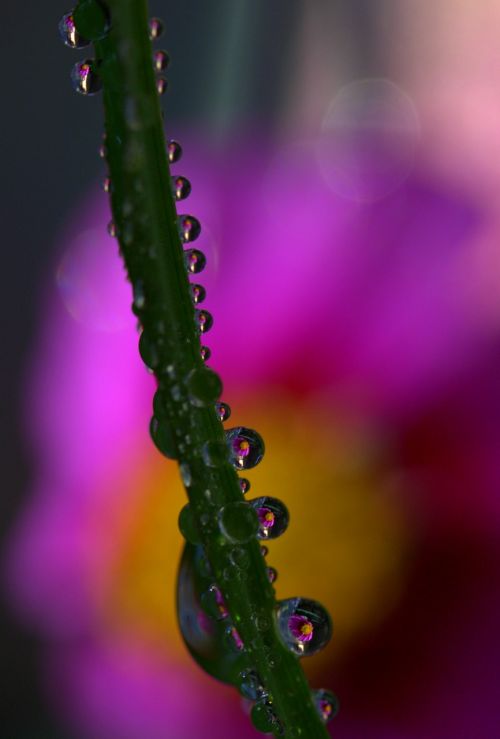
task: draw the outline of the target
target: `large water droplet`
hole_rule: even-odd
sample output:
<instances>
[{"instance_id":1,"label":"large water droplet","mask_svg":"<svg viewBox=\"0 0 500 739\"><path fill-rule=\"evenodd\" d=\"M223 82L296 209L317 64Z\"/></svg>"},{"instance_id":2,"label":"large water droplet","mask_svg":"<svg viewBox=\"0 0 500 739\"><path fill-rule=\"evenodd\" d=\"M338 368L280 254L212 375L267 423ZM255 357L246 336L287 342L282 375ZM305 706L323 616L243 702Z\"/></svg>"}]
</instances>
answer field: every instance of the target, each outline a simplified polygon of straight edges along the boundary
<instances>
[{"instance_id":1,"label":"large water droplet","mask_svg":"<svg viewBox=\"0 0 500 739\"><path fill-rule=\"evenodd\" d=\"M222 508L219 514L219 527L223 535L230 541L236 543L244 543L249 541L257 535L258 525L258 520L255 510L247 503L242 501L230 502Z\"/></svg>"},{"instance_id":2,"label":"large water droplet","mask_svg":"<svg viewBox=\"0 0 500 739\"><path fill-rule=\"evenodd\" d=\"M80 35L76 28L74 17L72 12L64 14L61 19L58 26L59 33L61 38L66 45L71 48L76 49L84 48L90 44L90 41Z\"/></svg>"},{"instance_id":3,"label":"large water droplet","mask_svg":"<svg viewBox=\"0 0 500 739\"><path fill-rule=\"evenodd\" d=\"M192 215L183 214L178 217L178 224L181 240L185 243L189 243L195 241L199 236L201 232L201 223Z\"/></svg>"},{"instance_id":4,"label":"large water droplet","mask_svg":"<svg viewBox=\"0 0 500 739\"><path fill-rule=\"evenodd\" d=\"M200 251L196 249L189 249L184 252L184 258L187 269L189 273L193 274L197 274L201 272L206 266L206 258L204 254Z\"/></svg>"},{"instance_id":5,"label":"large water droplet","mask_svg":"<svg viewBox=\"0 0 500 739\"><path fill-rule=\"evenodd\" d=\"M319 714L323 721L326 723L330 721L338 714L339 708L339 702L337 696L331 691L322 689L313 691L313 699Z\"/></svg>"},{"instance_id":6,"label":"large water droplet","mask_svg":"<svg viewBox=\"0 0 500 739\"><path fill-rule=\"evenodd\" d=\"M202 285L196 284L191 284L190 289L191 297L194 305L198 305L204 301L206 297L206 289Z\"/></svg>"},{"instance_id":7,"label":"large water droplet","mask_svg":"<svg viewBox=\"0 0 500 739\"><path fill-rule=\"evenodd\" d=\"M99 0L79 0L73 12L75 23L80 33L91 41L97 41L105 37L109 30L110 25L109 12L105 4Z\"/></svg>"},{"instance_id":8,"label":"large water droplet","mask_svg":"<svg viewBox=\"0 0 500 739\"><path fill-rule=\"evenodd\" d=\"M159 357L156 345L151 339L147 331L143 330L139 339L139 352L142 359L146 366L153 370L158 367L159 361Z\"/></svg>"},{"instance_id":9,"label":"large water droplet","mask_svg":"<svg viewBox=\"0 0 500 739\"><path fill-rule=\"evenodd\" d=\"M283 728L281 723L275 713L272 704L269 700L264 699L253 706L251 712L251 719L254 726L257 730L266 733L272 733L279 736L283 734Z\"/></svg>"},{"instance_id":10,"label":"large water droplet","mask_svg":"<svg viewBox=\"0 0 500 739\"><path fill-rule=\"evenodd\" d=\"M152 17L149 21L148 27L149 29L149 37L152 42L160 38L163 33L164 29L163 23L161 19L157 17Z\"/></svg>"},{"instance_id":11,"label":"large water droplet","mask_svg":"<svg viewBox=\"0 0 500 739\"><path fill-rule=\"evenodd\" d=\"M71 78L74 90L83 95L92 95L100 91L102 87L102 83L98 75L95 70L93 60L85 60L75 64L71 71Z\"/></svg>"},{"instance_id":12,"label":"large water droplet","mask_svg":"<svg viewBox=\"0 0 500 739\"><path fill-rule=\"evenodd\" d=\"M170 426L165 418L159 418L153 415L150 425L150 434L153 441L158 450L165 456L170 459L177 459L177 446L174 435Z\"/></svg>"},{"instance_id":13,"label":"large water droplet","mask_svg":"<svg viewBox=\"0 0 500 739\"><path fill-rule=\"evenodd\" d=\"M198 407L202 407L212 405L220 395L222 391L222 382L219 376L213 371L206 367L200 367L192 370L189 374L186 381L188 391L191 403Z\"/></svg>"},{"instance_id":14,"label":"large water droplet","mask_svg":"<svg viewBox=\"0 0 500 739\"><path fill-rule=\"evenodd\" d=\"M192 544L197 545L201 543L201 539L193 516L191 506L188 504L181 509L178 521L179 529L186 540Z\"/></svg>"},{"instance_id":15,"label":"large water droplet","mask_svg":"<svg viewBox=\"0 0 500 739\"><path fill-rule=\"evenodd\" d=\"M230 451L230 456L231 462L236 469L247 469L255 467L261 460L265 451L265 446L262 437L255 431L251 429L243 427L236 427L225 431L226 438Z\"/></svg>"},{"instance_id":16,"label":"large water droplet","mask_svg":"<svg viewBox=\"0 0 500 739\"><path fill-rule=\"evenodd\" d=\"M217 415L218 415L220 421L223 422L227 421L230 417L231 413L231 407L226 403L222 402L218 402L215 406Z\"/></svg>"},{"instance_id":17,"label":"large water droplet","mask_svg":"<svg viewBox=\"0 0 500 739\"><path fill-rule=\"evenodd\" d=\"M330 640L332 632L332 625L330 617L325 608L316 601L297 597L278 602L277 615L278 629L283 642L296 654L300 656L306 656L314 654L322 649Z\"/></svg>"},{"instance_id":18,"label":"large water droplet","mask_svg":"<svg viewBox=\"0 0 500 739\"><path fill-rule=\"evenodd\" d=\"M172 179L172 184L176 201L181 201L185 199L190 195L192 187L190 181L186 178L182 176L173 176Z\"/></svg>"},{"instance_id":19,"label":"large water droplet","mask_svg":"<svg viewBox=\"0 0 500 739\"><path fill-rule=\"evenodd\" d=\"M252 669L244 669L239 676L240 680L239 689L242 695L248 699L254 701L260 700L268 696L268 692L264 687L261 679L256 671Z\"/></svg>"},{"instance_id":20,"label":"large water droplet","mask_svg":"<svg viewBox=\"0 0 500 739\"><path fill-rule=\"evenodd\" d=\"M202 547L187 544L184 550L178 575L177 598L178 617L182 636L192 656L204 670L219 680L236 685L240 683L239 675L249 663L244 651L231 648L228 644L227 619L210 618L201 605L201 594L207 592L213 583Z\"/></svg>"},{"instance_id":21,"label":"large water droplet","mask_svg":"<svg viewBox=\"0 0 500 739\"><path fill-rule=\"evenodd\" d=\"M161 72L166 70L170 62L169 54L164 50L156 50L153 55L153 67L156 72Z\"/></svg>"},{"instance_id":22,"label":"large water droplet","mask_svg":"<svg viewBox=\"0 0 500 739\"><path fill-rule=\"evenodd\" d=\"M210 330L213 325L213 318L211 314L206 310L195 310L195 321L201 333L206 333Z\"/></svg>"},{"instance_id":23,"label":"large water droplet","mask_svg":"<svg viewBox=\"0 0 500 739\"><path fill-rule=\"evenodd\" d=\"M278 499L268 496L264 496L250 501L249 502L255 510L257 514L259 522L259 526L258 539L274 539L281 535L285 531L288 526L289 520L289 512L283 502Z\"/></svg>"},{"instance_id":24,"label":"large water droplet","mask_svg":"<svg viewBox=\"0 0 500 739\"><path fill-rule=\"evenodd\" d=\"M166 91L168 87L168 82L166 78L162 76L159 76L156 80L156 88L157 92L159 95L163 95Z\"/></svg>"},{"instance_id":25,"label":"large water droplet","mask_svg":"<svg viewBox=\"0 0 500 739\"><path fill-rule=\"evenodd\" d=\"M177 163L181 159L182 155L182 147L176 140L172 139L167 142L167 149L168 159L170 164Z\"/></svg>"}]
</instances>

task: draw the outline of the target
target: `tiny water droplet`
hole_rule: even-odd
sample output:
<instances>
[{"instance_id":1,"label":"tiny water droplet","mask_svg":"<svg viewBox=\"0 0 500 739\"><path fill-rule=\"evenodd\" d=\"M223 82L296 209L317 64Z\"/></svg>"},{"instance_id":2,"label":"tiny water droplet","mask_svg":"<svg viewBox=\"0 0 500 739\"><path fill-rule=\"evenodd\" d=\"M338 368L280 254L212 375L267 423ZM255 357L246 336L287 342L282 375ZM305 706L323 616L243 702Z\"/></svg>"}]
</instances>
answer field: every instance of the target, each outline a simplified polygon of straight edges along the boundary
<instances>
[{"instance_id":1,"label":"tiny water droplet","mask_svg":"<svg viewBox=\"0 0 500 739\"><path fill-rule=\"evenodd\" d=\"M208 615L216 620L222 620L228 617L229 613L221 592L217 585L213 584L201 595L201 602L204 610Z\"/></svg>"},{"instance_id":2,"label":"tiny water droplet","mask_svg":"<svg viewBox=\"0 0 500 739\"><path fill-rule=\"evenodd\" d=\"M164 417L160 418L153 415L150 425L150 434L153 441L158 450L165 456L170 459L177 459L177 446L174 435L170 426Z\"/></svg>"},{"instance_id":3,"label":"tiny water droplet","mask_svg":"<svg viewBox=\"0 0 500 739\"><path fill-rule=\"evenodd\" d=\"M252 669L244 669L239 676L239 689L242 695L248 699L254 701L260 700L268 696L268 692L264 687L258 673Z\"/></svg>"},{"instance_id":4,"label":"tiny water droplet","mask_svg":"<svg viewBox=\"0 0 500 739\"><path fill-rule=\"evenodd\" d=\"M330 640L332 632L332 625L330 617L325 608L316 601L302 598L293 598L278 602L277 613L278 630L283 641L296 655L305 656L314 654L321 650Z\"/></svg>"},{"instance_id":5,"label":"tiny water droplet","mask_svg":"<svg viewBox=\"0 0 500 739\"><path fill-rule=\"evenodd\" d=\"M190 468L187 463L181 463L179 467L181 478L185 487L190 487L192 483L192 476Z\"/></svg>"},{"instance_id":6,"label":"tiny water droplet","mask_svg":"<svg viewBox=\"0 0 500 739\"><path fill-rule=\"evenodd\" d=\"M213 404L220 395L222 391L222 382L219 376L215 372L208 368L203 366L192 370L187 377L186 382L188 392L191 403L198 407L204 407Z\"/></svg>"},{"instance_id":7,"label":"tiny water droplet","mask_svg":"<svg viewBox=\"0 0 500 739\"><path fill-rule=\"evenodd\" d=\"M188 503L180 511L178 522L179 529L186 540L192 544L197 545L201 543L201 541L192 512L191 508Z\"/></svg>"},{"instance_id":8,"label":"tiny water droplet","mask_svg":"<svg viewBox=\"0 0 500 739\"><path fill-rule=\"evenodd\" d=\"M221 422L227 421L230 417L231 413L231 407L226 403L222 402L218 402L215 406L218 417Z\"/></svg>"},{"instance_id":9,"label":"tiny water droplet","mask_svg":"<svg viewBox=\"0 0 500 739\"><path fill-rule=\"evenodd\" d=\"M250 558L246 550L240 547L235 547L231 549L229 557L232 564L238 569L245 569L249 567L250 563Z\"/></svg>"},{"instance_id":10,"label":"tiny water droplet","mask_svg":"<svg viewBox=\"0 0 500 739\"><path fill-rule=\"evenodd\" d=\"M210 359L211 355L211 351L209 347L205 346L201 346L200 349L200 354L201 358L203 361L207 361Z\"/></svg>"},{"instance_id":11,"label":"tiny water droplet","mask_svg":"<svg viewBox=\"0 0 500 739\"><path fill-rule=\"evenodd\" d=\"M159 365L159 357L155 343L151 340L146 330L143 330L139 339L139 352L142 359L146 366L153 370Z\"/></svg>"},{"instance_id":12,"label":"tiny water droplet","mask_svg":"<svg viewBox=\"0 0 500 739\"><path fill-rule=\"evenodd\" d=\"M206 292L205 288L201 285L197 284L191 284L190 289L191 297L194 305L198 305L204 301L206 297Z\"/></svg>"},{"instance_id":13,"label":"tiny water droplet","mask_svg":"<svg viewBox=\"0 0 500 739\"><path fill-rule=\"evenodd\" d=\"M185 199L190 195L192 187L190 181L186 178L182 176L173 176L172 179L172 183L174 194L176 201L181 201Z\"/></svg>"},{"instance_id":14,"label":"tiny water droplet","mask_svg":"<svg viewBox=\"0 0 500 739\"><path fill-rule=\"evenodd\" d=\"M91 95L95 94L101 90L102 85L101 81L94 68L94 61L89 59L76 63L71 70L71 78L74 90L83 95Z\"/></svg>"},{"instance_id":15,"label":"tiny water droplet","mask_svg":"<svg viewBox=\"0 0 500 739\"><path fill-rule=\"evenodd\" d=\"M140 311L144 308L145 304L145 300L144 287L142 280L137 280L133 285L133 307L135 311Z\"/></svg>"},{"instance_id":16,"label":"tiny water droplet","mask_svg":"<svg viewBox=\"0 0 500 739\"><path fill-rule=\"evenodd\" d=\"M230 649L237 652L241 652L244 648L244 643L235 626L228 626L225 633L226 639L226 643Z\"/></svg>"},{"instance_id":17,"label":"tiny water droplet","mask_svg":"<svg viewBox=\"0 0 500 739\"><path fill-rule=\"evenodd\" d=\"M168 159L170 164L177 163L181 159L182 155L182 147L176 140L172 139L168 141L167 146Z\"/></svg>"},{"instance_id":18,"label":"tiny water droplet","mask_svg":"<svg viewBox=\"0 0 500 739\"><path fill-rule=\"evenodd\" d=\"M226 438L230 451L230 456L231 462L236 469L249 469L255 467L261 460L264 454L265 448L264 442L261 436L255 431L251 429L243 427L236 427L225 431Z\"/></svg>"},{"instance_id":19,"label":"tiny water droplet","mask_svg":"<svg viewBox=\"0 0 500 739\"><path fill-rule=\"evenodd\" d=\"M274 539L284 533L288 526L289 522L289 512L283 502L278 499L268 496L264 496L250 501L249 502L256 511L259 522L259 526L258 539Z\"/></svg>"},{"instance_id":20,"label":"tiny water droplet","mask_svg":"<svg viewBox=\"0 0 500 739\"><path fill-rule=\"evenodd\" d=\"M82 37L78 32L76 28L74 17L72 11L62 16L58 26L60 36L65 45L71 48L76 49L84 48L90 44L90 41Z\"/></svg>"},{"instance_id":21,"label":"tiny water droplet","mask_svg":"<svg viewBox=\"0 0 500 739\"><path fill-rule=\"evenodd\" d=\"M270 583L274 583L277 579L278 575L278 573L276 569L272 567L268 567L267 570L267 575Z\"/></svg>"},{"instance_id":22,"label":"tiny water droplet","mask_svg":"<svg viewBox=\"0 0 500 739\"><path fill-rule=\"evenodd\" d=\"M261 613L261 614L256 615L254 621L257 628L259 632L264 632L270 630L271 622L267 615Z\"/></svg>"},{"instance_id":23,"label":"tiny water droplet","mask_svg":"<svg viewBox=\"0 0 500 739\"><path fill-rule=\"evenodd\" d=\"M202 457L206 465L210 467L216 467L228 462L228 450L226 444L213 441L215 442L206 442L202 448Z\"/></svg>"},{"instance_id":24,"label":"tiny water droplet","mask_svg":"<svg viewBox=\"0 0 500 739\"><path fill-rule=\"evenodd\" d=\"M238 482L239 484L240 489L243 494L245 494L249 491L251 486L249 480L245 478L239 478Z\"/></svg>"},{"instance_id":25,"label":"tiny water droplet","mask_svg":"<svg viewBox=\"0 0 500 739\"><path fill-rule=\"evenodd\" d=\"M219 527L223 535L230 541L236 543L244 543L250 540L256 536L258 528L258 520L255 510L248 503L241 501L230 502L219 511Z\"/></svg>"},{"instance_id":26,"label":"tiny water droplet","mask_svg":"<svg viewBox=\"0 0 500 739\"><path fill-rule=\"evenodd\" d=\"M164 29L163 23L161 19L157 17L152 17L149 21L149 40L154 41L161 37L163 33Z\"/></svg>"},{"instance_id":27,"label":"tiny water droplet","mask_svg":"<svg viewBox=\"0 0 500 739\"><path fill-rule=\"evenodd\" d=\"M261 545L260 548L261 553L263 557L266 557L268 555L269 551L268 547L264 545Z\"/></svg>"},{"instance_id":28,"label":"tiny water droplet","mask_svg":"<svg viewBox=\"0 0 500 739\"><path fill-rule=\"evenodd\" d=\"M194 216L186 214L182 214L178 216L178 226L181 239L183 243L190 243L196 240L199 236L201 232L201 224Z\"/></svg>"},{"instance_id":29,"label":"tiny water droplet","mask_svg":"<svg viewBox=\"0 0 500 739\"><path fill-rule=\"evenodd\" d=\"M103 159L106 157L107 153L107 149L105 145L105 143L102 143L99 148L99 152L98 150L99 156L102 160Z\"/></svg>"},{"instance_id":30,"label":"tiny water droplet","mask_svg":"<svg viewBox=\"0 0 500 739\"><path fill-rule=\"evenodd\" d=\"M109 235L114 238L117 236L117 229L116 224L112 221L110 221L107 226L107 230Z\"/></svg>"},{"instance_id":31,"label":"tiny water droplet","mask_svg":"<svg viewBox=\"0 0 500 739\"><path fill-rule=\"evenodd\" d=\"M213 318L211 314L206 310L195 310L195 321L197 325L200 332L205 333L209 331L213 325Z\"/></svg>"},{"instance_id":32,"label":"tiny water droplet","mask_svg":"<svg viewBox=\"0 0 500 739\"><path fill-rule=\"evenodd\" d=\"M153 67L156 72L161 72L166 70L170 62L170 58L168 54L165 50L156 50L153 55Z\"/></svg>"},{"instance_id":33,"label":"tiny water droplet","mask_svg":"<svg viewBox=\"0 0 500 739\"><path fill-rule=\"evenodd\" d=\"M321 689L313 691L313 699L319 714L323 721L327 723L333 719L338 714L339 708L339 702L337 697L332 691Z\"/></svg>"},{"instance_id":34,"label":"tiny water droplet","mask_svg":"<svg viewBox=\"0 0 500 739\"><path fill-rule=\"evenodd\" d=\"M186 267L189 273L193 274L197 274L201 272L205 268L206 264L206 258L204 254L200 251L196 249L189 249L184 252L184 258Z\"/></svg>"},{"instance_id":35,"label":"tiny water droplet","mask_svg":"<svg viewBox=\"0 0 500 739\"><path fill-rule=\"evenodd\" d=\"M111 181L110 177L106 177L103 181L102 183L102 187L104 191L104 192L109 193L111 190Z\"/></svg>"},{"instance_id":36,"label":"tiny water droplet","mask_svg":"<svg viewBox=\"0 0 500 739\"><path fill-rule=\"evenodd\" d=\"M168 86L168 82L166 78L162 76L161 76L156 79L156 88L157 92L159 95L163 95L166 91Z\"/></svg>"}]
</instances>

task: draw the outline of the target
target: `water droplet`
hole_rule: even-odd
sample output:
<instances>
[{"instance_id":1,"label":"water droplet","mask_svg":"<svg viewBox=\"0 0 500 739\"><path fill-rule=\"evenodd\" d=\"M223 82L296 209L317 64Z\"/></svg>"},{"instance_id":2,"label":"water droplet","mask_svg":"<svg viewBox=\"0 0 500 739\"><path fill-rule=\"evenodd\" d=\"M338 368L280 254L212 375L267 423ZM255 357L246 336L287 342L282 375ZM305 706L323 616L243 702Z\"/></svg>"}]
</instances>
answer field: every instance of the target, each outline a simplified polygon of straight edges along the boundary
<instances>
[{"instance_id":1,"label":"water droplet","mask_svg":"<svg viewBox=\"0 0 500 739\"><path fill-rule=\"evenodd\" d=\"M209 347L205 346L201 346L200 349L200 354L201 358L203 361L207 361L210 359L211 355L211 351Z\"/></svg>"},{"instance_id":2,"label":"water droplet","mask_svg":"<svg viewBox=\"0 0 500 739\"><path fill-rule=\"evenodd\" d=\"M189 374L186 381L188 391L191 403L198 407L202 407L212 405L220 395L222 391L222 382L219 376L209 368L203 367L193 369Z\"/></svg>"},{"instance_id":3,"label":"water droplet","mask_svg":"<svg viewBox=\"0 0 500 739\"><path fill-rule=\"evenodd\" d=\"M172 185L176 201L181 201L187 198L190 194L192 189L191 184L188 179L182 176L173 176L172 179Z\"/></svg>"},{"instance_id":4,"label":"water droplet","mask_svg":"<svg viewBox=\"0 0 500 739\"><path fill-rule=\"evenodd\" d=\"M163 23L161 19L157 17L152 17L149 21L149 40L154 41L161 37L163 33L164 29Z\"/></svg>"},{"instance_id":5,"label":"water droplet","mask_svg":"<svg viewBox=\"0 0 500 739\"><path fill-rule=\"evenodd\" d=\"M238 569L245 569L249 567L250 563L250 558L246 550L240 547L234 547L230 552L229 558L232 564Z\"/></svg>"},{"instance_id":6,"label":"water droplet","mask_svg":"<svg viewBox=\"0 0 500 739\"><path fill-rule=\"evenodd\" d=\"M239 486L242 493L245 494L249 491L251 486L249 480L245 478L240 478L238 482L239 482Z\"/></svg>"},{"instance_id":7,"label":"water droplet","mask_svg":"<svg viewBox=\"0 0 500 739\"><path fill-rule=\"evenodd\" d=\"M102 160L103 159L106 157L107 153L107 149L104 143L102 143L99 148L99 152L98 150L99 156Z\"/></svg>"},{"instance_id":8,"label":"water droplet","mask_svg":"<svg viewBox=\"0 0 500 739\"><path fill-rule=\"evenodd\" d=\"M231 412L230 406L226 403L222 402L218 402L215 406L217 415L218 415L220 421L222 422L226 421L230 418Z\"/></svg>"},{"instance_id":9,"label":"water droplet","mask_svg":"<svg viewBox=\"0 0 500 739\"><path fill-rule=\"evenodd\" d=\"M165 50L156 50L153 55L153 67L156 72L161 72L166 70L170 62L170 58L168 54Z\"/></svg>"},{"instance_id":10,"label":"water droplet","mask_svg":"<svg viewBox=\"0 0 500 739\"><path fill-rule=\"evenodd\" d=\"M249 501L252 506L257 512L259 523L258 539L274 539L283 534L288 526L289 520L289 512L283 502L278 499L268 496L265 496Z\"/></svg>"},{"instance_id":11,"label":"water droplet","mask_svg":"<svg viewBox=\"0 0 500 739\"><path fill-rule=\"evenodd\" d=\"M274 583L277 579L278 575L278 573L276 569L272 567L268 567L267 570L267 575L270 583Z\"/></svg>"},{"instance_id":12,"label":"water droplet","mask_svg":"<svg viewBox=\"0 0 500 739\"><path fill-rule=\"evenodd\" d=\"M314 654L321 650L330 640L332 632L332 624L329 614L323 606L315 601L302 598L293 598L278 602L277 615L278 629L283 642L296 654L300 656L306 656Z\"/></svg>"},{"instance_id":13,"label":"water droplet","mask_svg":"<svg viewBox=\"0 0 500 739\"><path fill-rule=\"evenodd\" d=\"M201 601L204 611L210 616L216 620L222 620L228 617L229 613L221 592L217 585L211 584L207 591L202 594Z\"/></svg>"},{"instance_id":14,"label":"water droplet","mask_svg":"<svg viewBox=\"0 0 500 739\"><path fill-rule=\"evenodd\" d=\"M338 714L339 708L339 702L337 697L333 692L322 689L320 690L313 691L313 699L319 714L323 721L326 723L330 721Z\"/></svg>"},{"instance_id":15,"label":"water droplet","mask_svg":"<svg viewBox=\"0 0 500 739\"><path fill-rule=\"evenodd\" d=\"M84 48L90 44L90 41L82 37L77 31L74 19L73 13L71 12L64 15L61 19L58 27L60 36L65 45L71 48L76 49Z\"/></svg>"},{"instance_id":16,"label":"water droplet","mask_svg":"<svg viewBox=\"0 0 500 739\"><path fill-rule=\"evenodd\" d=\"M170 459L177 459L177 446L174 435L170 426L164 417L160 418L153 416L150 425L150 434L153 441L158 450L165 456Z\"/></svg>"},{"instance_id":17,"label":"water droplet","mask_svg":"<svg viewBox=\"0 0 500 739\"><path fill-rule=\"evenodd\" d=\"M205 333L209 331L213 325L213 318L211 314L206 310L195 310L195 321L197 325L200 332Z\"/></svg>"},{"instance_id":18,"label":"water droplet","mask_svg":"<svg viewBox=\"0 0 500 739\"><path fill-rule=\"evenodd\" d=\"M258 673L252 669L244 669L239 676L239 689L242 695L248 699L254 701L261 700L267 696L268 692L264 687Z\"/></svg>"},{"instance_id":19,"label":"water droplet","mask_svg":"<svg viewBox=\"0 0 500 739\"><path fill-rule=\"evenodd\" d=\"M206 465L212 467L216 467L229 462L227 445L222 442L206 442L202 449L202 457Z\"/></svg>"},{"instance_id":20,"label":"water droplet","mask_svg":"<svg viewBox=\"0 0 500 739\"><path fill-rule=\"evenodd\" d=\"M189 249L184 252L184 258L187 269L189 273L193 274L197 274L201 272L206 266L206 258L204 254L200 251L196 249Z\"/></svg>"},{"instance_id":21,"label":"water droplet","mask_svg":"<svg viewBox=\"0 0 500 739\"><path fill-rule=\"evenodd\" d=\"M283 731L282 725L275 713L273 709L272 704L269 700L264 699L255 704L252 708L251 713L251 719L254 726L257 730L266 733L273 733L276 735L282 735Z\"/></svg>"},{"instance_id":22,"label":"water droplet","mask_svg":"<svg viewBox=\"0 0 500 739\"><path fill-rule=\"evenodd\" d=\"M226 639L226 643L230 649L237 652L241 652L244 648L244 643L239 634L235 626L228 626L225 633Z\"/></svg>"},{"instance_id":23,"label":"water droplet","mask_svg":"<svg viewBox=\"0 0 500 739\"><path fill-rule=\"evenodd\" d=\"M181 510L179 516L178 523L180 531L186 540L192 544L197 545L201 543L201 538L198 532L191 508L188 503Z\"/></svg>"},{"instance_id":24,"label":"water droplet","mask_svg":"<svg viewBox=\"0 0 500 739\"><path fill-rule=\"evenodd\" d=\"M84 60L84 61L76 63L71 70L71 78L74 90L83 95L92 95L100 91L102 86L101 80L95 71L93 60Z\"/></svg>"},{"instance_id":25,"label":"water droplet","mask_svg":"<svg viewBox=\"0 0 500 739\"><path fill-rule=\"evenodd\" d=\"M247 469L255 467L261 460L264 454L265 448L262 437L255 431L251 429L243 427L236 427L225 431L226 438L230 451L231 462L236 469Z\"/></svg>"},{"instance_id":26,"label":"water droplet","mask_svg":"<svg viewBox=\"0 0 500 739\"><path fill-rule=\"evenodd\" d=\"M139 352L142 359L146 366L153 370L159 365L159 357L155 343L151 340L146 330L143 330L139 339Z\"/></svg>"},{"instance_id":27,"label":"water droplet","mask_svg":"<svg viewBox=\"0 0 500 739\"><path fill-rule=\"evenodd\" d=\"M187 463L181 463L179 467L181 478L185 487L190 487L192 483L192 477L190 468Z\"/></svg>"},{"instance_id":28,"label":"water droplet","mask_svg":"<svg viewBox=\"0 0 500 739\"><path fill-rule=\"evenodd\" d=\"M260 548L261 553L263 557L266 557L268 555L269 551L268 547L264 545L261 545Z\"/></svg>"},{"instance_id":29,"label":"water droplet","mask_svg":"<svg viewBox=\"0 0 500 739\"><path fill-rule=\"evenodd\" d=\"M201 594L207 592L210 586L214 584L213 577L202 547L186 544L179 569L177 592L177 604L180 629L185 642L192 656L205 671L223 682L237 684L240 672L248 665L248 659L244 652L229 648L226 635L227 619L210 618L201 606Z\"/></svg>"},{"instance_id":30,"label":"water droplet","mask_svg":"<svg viewBox=\"0 0 500 739\"><path fill-rule=\"evenodd\" d=\"M197 305L204 301L206 297L206 292L205 288L201 285L197 284L191 284L190 287L191 297L194 305Z\"/></svg>"},{"instance_id":31,"label":"water droplet","mask_svg":"<svg viewBox=\"0 0 500 739\"><path fill-rule=\"evenodd\" d=\"M168 82L166 78L162 76L161 76L156 79L156 88L157 92L159 95L163 95L166 91L168 86Z\"/></svg>"},{"instance_id":32,"label":"water droplet","mask_svg":"<svg viewBox=\"0 0 500 739\"><path fill-rule=\"evenodd\" d=\"M255 510L248 503L241 501L230 502L219 511L219 527L222 533L229 541L237 543L244 543L250 540L256 536L258 528L258 520Z\"/></svg>"},{"instance_id":33,"label":"water droplet","mask_svg":"<svg viewBox=\"0 0 500 739\"><path fill-rule=\"evenodd\" d=\"M145 301L144 286L142 280L137 280L133 285L133 308L135 312L141 311L145 305Z\"/></svg>"},{"instance_id":34,"label":"water droplet","mask_svg":"<svg viewBox=\"0 0 500 739\"><path fill-rule=\"evenodd\" d=\"M107 226L107 230L109 235L114 238L117 236L117 229L116 224L112 221L110 221Z\"/></svg>"},{"instance_id":35,"label":"water droplet","mask_svg":"<svg viewBox=\"0 0 500 739\"><path fill-rule=\"evenodd\" d=\"M94 42L103 38L109 30L109 12L104 3L99 0L79 0L73 12L75 22L79 32L86 38Z\"/></svg>"},{"instance_id":36,"label":"water droplet","mask_svg":"<svg viewBox=\"0 0 500 739\"><path fill-rule=\"evenodd\" d=\"M182 148L180 144L175 140L172 139L168 141L167 146L168 159L170 164L177 163L181 159L182 155Z\"/></svg>"},{"instance_id":37,"label":"water droplet","mask_svg":"<svg viewBox=\"0 0 500 739\"><path fill-rule=\"evenodd\" d=\"M111 181L110 177L106 177L103 181L102 183L102 187L104 191L104 192L109 193L111 190Z\"/></svg>"},{"instance_id":38,"label":"water droplet","mask_svg":"<svg viewBox=\"0 0 500 739\"><path fill-rule=\"evenodd\" d=\"M183 243L189 243L195 241L199 236L201 232L201 224L194 216L186 214L178 215L178 224L180 236Z\"/></svg>"}]
</instances>

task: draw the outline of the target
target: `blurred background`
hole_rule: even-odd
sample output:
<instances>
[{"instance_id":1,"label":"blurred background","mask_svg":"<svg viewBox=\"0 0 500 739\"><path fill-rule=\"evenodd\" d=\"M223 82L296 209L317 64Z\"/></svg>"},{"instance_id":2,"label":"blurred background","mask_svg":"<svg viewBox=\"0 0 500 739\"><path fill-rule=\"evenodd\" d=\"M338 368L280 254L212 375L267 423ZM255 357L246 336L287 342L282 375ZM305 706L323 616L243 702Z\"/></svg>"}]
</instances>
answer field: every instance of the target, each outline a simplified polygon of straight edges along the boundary
<instances>
[{"instance_id":1,"label":"blurred background","mask_svg":"<svg viewBox=\"0 0 500 739\"><path fill-rule=\"evenodd\" d=\"M336 627L330 646L305 664L312 686L334 689L342 705L331 732L340 739L498 738L498 691L500 412L500 77L500 5L492 0L337 0L219 0L151 3L151 11L166 21L159 47L170 52L169 89L164 100L167 135L179 139L185 151L174 172L189 177L194 189L183 210L199 217L204 231L198 243L210 262L202 276L215 322L206 342L213 350L210 365L222 375L234 422L256 428L266 438L267 456L250 476L253 497L269 494L284 499L292 514L288 533L270 547L268 562L278 570L277 596L310 596L327 605ZM236 693L205 676L184 651L175 621L175 579L181 548L176 519L184 498L175 465L155 452L147 433L154 383L139 360L130 293L114 242L105 232L110 213L100 184L106 173L98 153L103 128L101 99L76 96L68 80L71 65L88 54L63 47L56 27L67 6L48 0L3 8L4 106L2 219L7 266L3 279L2 440L1 636L0 735L6 739L171 739L255 737Z\"/></svg>"}]
</instances>

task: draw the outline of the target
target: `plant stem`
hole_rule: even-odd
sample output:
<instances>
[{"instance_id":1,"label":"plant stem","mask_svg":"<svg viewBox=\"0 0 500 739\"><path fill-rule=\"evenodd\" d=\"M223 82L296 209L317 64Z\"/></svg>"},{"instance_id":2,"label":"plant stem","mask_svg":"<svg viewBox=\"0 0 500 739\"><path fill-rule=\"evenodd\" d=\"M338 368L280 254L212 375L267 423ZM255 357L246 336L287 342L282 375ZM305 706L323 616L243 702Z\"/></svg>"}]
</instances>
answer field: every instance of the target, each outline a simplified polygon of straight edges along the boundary
<instances>
[{"instance_id":1,"label":"plant stem","mask_svg":"<svg viewBox=\"0 0 500 739\"><path fill-rule=\"evenodd\" d=\"M284 727L284 736L320 739L329 736L312 701L309 687L298 660L281 642L275 626L275 597L256 538L237 544L251 564L243 581L230 565L231 543L221 534L218 521L221 508L229 503L243 500L235 470L223 455L208 466L201 452L208 442L215 449L223 449L225 444L223 427L215 411L211 376L200 357L200 336L192 303L172 188L162 120L153 67L146 0L108 0L109 28L105 34L94 34L97 68L103 83L106 158L111 182L111 207L121 251L135 295L134 310L144 329L142 355L154 370L159 388L157 411L167 420L171 435L172 456L179 459L196 530L232 618L244 643L249 666L257 672L272 697L273 709ZM75 16L82 27L94 4L87 0L76 7ZM194 404L188 378L194 370L202 387Z\"/></svg>"}]
</instances>

